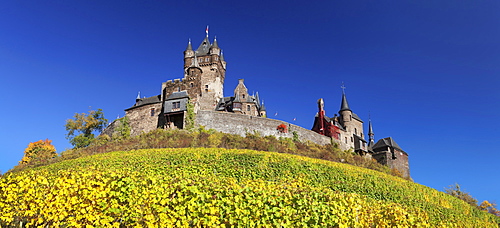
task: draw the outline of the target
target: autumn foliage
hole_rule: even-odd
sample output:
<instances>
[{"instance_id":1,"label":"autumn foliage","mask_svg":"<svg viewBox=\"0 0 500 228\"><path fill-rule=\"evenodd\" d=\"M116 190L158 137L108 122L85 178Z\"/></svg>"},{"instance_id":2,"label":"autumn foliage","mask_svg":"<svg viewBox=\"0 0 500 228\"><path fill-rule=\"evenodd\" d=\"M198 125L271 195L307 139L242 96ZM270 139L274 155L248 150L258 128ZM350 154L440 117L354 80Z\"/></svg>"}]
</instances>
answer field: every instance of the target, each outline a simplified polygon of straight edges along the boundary
<instances>
[{"instance_id":1,"label":"autumn foliage","mask_svg":"<svg viewBox=\"0 0 500 228\"><path fill-rule=\"evenodd\" d=\"M43 162L50 159L55 158L57 155L55 147L51 144L51 140L46 139L44 140L40 140L36 142L31 142L25 150L24 152L24 156L19 163L20 164L31 164L35 162Z\"/></svg>"}]
</instances>

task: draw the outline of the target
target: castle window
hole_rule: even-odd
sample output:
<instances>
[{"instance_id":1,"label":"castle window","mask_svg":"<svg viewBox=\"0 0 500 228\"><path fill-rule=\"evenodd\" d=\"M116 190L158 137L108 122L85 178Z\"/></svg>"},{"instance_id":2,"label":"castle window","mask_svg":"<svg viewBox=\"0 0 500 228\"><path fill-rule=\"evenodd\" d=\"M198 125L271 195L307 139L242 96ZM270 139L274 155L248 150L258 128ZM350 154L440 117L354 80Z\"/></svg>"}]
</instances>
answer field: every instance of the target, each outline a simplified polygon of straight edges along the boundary
<instances>
[{"instance_id":1,"label":"castle window","mask_svg":"<svg viewBox=\"0 0 500 228\"><path fill-rule=\"evenodd\" d=\"M351 142L354 142L353 137L351 137Z\"/></svg>"},{"instance_id":2,"label":"castle window","mask_svg":"<svg viewBox=\"0 0 500 228\"><path fill-rule=\"evenodd\" d=\"M205 92L208 92L208 85L205 85Z\"/></svg>"},{"instance_id":3,"label":"castle window","mask_svg":"<svg viewBox=\"0 0 500 228\"><path fill-rule=\"evenodd\" d=\"M155 115L155 108L151 108L151 110L149 111L151 111L150 115L153 116Z\"/></svg>"},{"instance_id":4,"label":"castle window","mask_svg":"<svg viewBox=\"0 0 500 228\"><path fill-rule=\"evenodd\" d=\"M347 137L345 137L345 143L347 143Z\"/></svg>"},{"instance_id":5,"label":"castle window","mask_svg":"<svg viewBox=\"0 0 500 228\"><path fill-rule=\"evenodd\" d=\"M176 102L173 102L172 105L172 109L180 109L180 101Z\"/></svg>"},{"instance_id":6,"label":"castle window","mask_svg":"<svg viewBox=\"0 0 500 228\"><path fill-rule=\"evenodd\" d=\"M251 111L251 109L250 105L247 105L247 111Z\"/></svg>"},{"instance_id":7,"label":"castle window","mask_svg":"<svg viewBox=\"0 0 500 228\"><path fill-rule=\"evenodd\" d=\"M190 83L190 87L194 87L194 83Z\"/></svg>"},{"instance_id":8,"label":"castle window","mask_svg":"<svg viewBox=\"0 0 500 228\"><path fill-rule=\"evenodd\" d=\"M218 59L217 55L215 58L216 62Z\"/></svg>"},{"instance_id":9,"label":"castle window","mask_svg":"<svg viewBox=\"0 0 500 228\"><path fill-rule=\"evenodd\" d=\"M242 98L244 99L245 98L245 94L242 94Z\"/></svg>"},{"instance_id":10,"label":"castle window","mask_svg":"<svg viewBox=\"0 0 500 228\"><path fill-rule=\"evenodd\" d=\"M181 90L180 86L179 88L178 86L178 92L182 91Z\"/></svg>"},{"instance_id":11,"label":"castle window","mask_svg":"<svg viewBox=\"0 0 500 228\"><path fill-rule=\"evenodd\" d=\"M350 117L350 121L352 121L352 115L348 116Z\"/></svg>"},{"instance_id":12,"label":"castle window","mask_svg":"<svg viewBox=\"0 0 500 228\"><path fill-rule=\"evenodd\" d=\"M206 62L210 61L209 60L208 56L206 59Z\"/></svg>"},{"instance_id":13,"label":"castle window","mask_svg":"<svg viewBox=\"0 0 500 228\"><path fill-rule=\"evenodd\" d=\"M203 62L203 58L200 58L199 61L200 63Z\"/></svg>"},{"instance_id":14,"label":"castle window","mask_svg":"<svg viewBox=\"0 0 500 228\"><path fill-rule=\"evenodd\" d=\"M357 128L355 128L355 133L357 136Z\"/></svg>"}]
</instances>

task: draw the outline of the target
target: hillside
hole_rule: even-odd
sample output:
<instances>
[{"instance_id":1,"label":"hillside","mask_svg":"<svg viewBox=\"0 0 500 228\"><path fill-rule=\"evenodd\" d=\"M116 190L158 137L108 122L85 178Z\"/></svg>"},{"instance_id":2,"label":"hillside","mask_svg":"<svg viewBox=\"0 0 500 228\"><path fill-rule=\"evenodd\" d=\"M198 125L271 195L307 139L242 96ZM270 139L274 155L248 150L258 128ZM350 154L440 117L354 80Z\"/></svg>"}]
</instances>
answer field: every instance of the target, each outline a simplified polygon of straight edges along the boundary
<instances>
[{"instance_id":1,"label":"hillside","mask_svg":"<svg viewBox=\"0 0 500 228\"><path fill-rule=\"evenodd\" d=\"M357 227L380 226L419 227L498 227L500 219L471 207L462 201L430 188L376 171L339 163L287 154L247 150L231 150L219 148L185 148L181 149L150 149L114 152L89 156L7 174L0 179L0 226L26 224L48 226L81 226L87 224L102 227L124 225L159 226L203 226L238 225L250 226Z\"/></svg>"}]
</instances>

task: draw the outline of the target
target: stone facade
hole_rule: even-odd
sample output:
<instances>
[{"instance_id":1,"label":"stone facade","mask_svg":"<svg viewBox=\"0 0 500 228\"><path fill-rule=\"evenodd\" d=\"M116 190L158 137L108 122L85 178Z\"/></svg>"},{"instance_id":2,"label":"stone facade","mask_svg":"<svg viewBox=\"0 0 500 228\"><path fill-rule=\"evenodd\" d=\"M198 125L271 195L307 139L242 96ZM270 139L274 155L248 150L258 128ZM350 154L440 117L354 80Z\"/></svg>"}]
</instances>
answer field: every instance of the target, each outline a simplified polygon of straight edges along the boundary
<instances>
[{"instance_id":1,"label":"stone facade","mask_svg":"<svg viewBox=\"0 0 500 228\"><path fill-rule=\"evenodd\" d=\"M135 136L140 134L144 132L148 132L158 128L158 123L160 112L162 108L162 102L148 104L137 107L135 107L126 110L126 116L129 120L129 124L131 128L131 136Z\"/></svg>"},{"instance_id":2,"label":"stone facade","mask_svg":"<svg viewBox=\"0 0 500 228\"><path fill-rule=\"evenodd\" d=\"M390 137L380 139L380 140L372 146L370 145L371 149L373 153L373 158L377 160L380 163L388 166L389 168L397 170L401 173L403 177L408 178L410 177L410 171L409 167L408 154L400 148L398 144Z\"/></svg>"}]
</instances>

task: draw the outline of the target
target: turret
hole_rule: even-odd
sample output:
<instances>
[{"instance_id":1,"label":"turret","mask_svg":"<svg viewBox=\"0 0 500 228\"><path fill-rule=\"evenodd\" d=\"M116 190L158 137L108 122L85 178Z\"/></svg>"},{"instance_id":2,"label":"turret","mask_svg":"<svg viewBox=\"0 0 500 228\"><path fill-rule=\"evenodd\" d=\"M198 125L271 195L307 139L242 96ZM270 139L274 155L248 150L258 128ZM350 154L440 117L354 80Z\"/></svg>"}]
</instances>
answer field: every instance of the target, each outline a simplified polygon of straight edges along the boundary
<instances>
[{"instance_id":1,"label":"turret","mask_svg":"<svg viewBox=\"0 0 500 228\"><path fill-rule=\"evenodd\" d=\"M260 117L267 117L267 113L266 108L264 104L264 102L263 100L260 106L259 113Z\"/></svg>"},{"instance_id":2,"label":"turret","mask_svg":"<svg viewBox=\"0 0 500 228\"><path fill-rule=\"evenodd\" d=\"M340 117L341 115L341 120L344 126L345 126L345 123L350 123L348 122L352 121L352 111L349 107L346 97L345 93L343 90L342 97L341 106L339 111Z\"/></svg>"},{"instance_id":3,"label":"turret","mask_svg":"<svg viewBox=\"0 0 500 228\"><path fill-rule=\"evenodd\" d=\"M220 55L220 49L218 45L216 37L215 36L214 41L210 48L210 55Z\"/></svg>"},{"instance_id":4,"label":"turret","mask_svg":"<svg viewBox=\"0 0 500 228\"><path fill-rule=\"evenodd\" d=\"M194 52L192 48L191 39L189 39L187 48L186 49L184 52L184 58L190 58L194 56Z\"/></svg>"}]
</instances>

